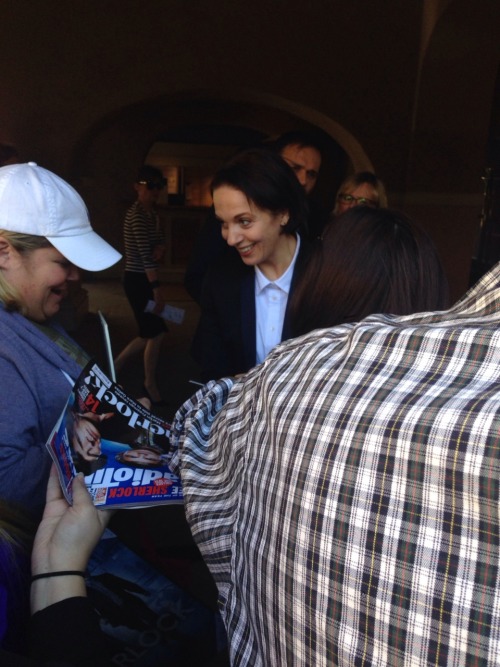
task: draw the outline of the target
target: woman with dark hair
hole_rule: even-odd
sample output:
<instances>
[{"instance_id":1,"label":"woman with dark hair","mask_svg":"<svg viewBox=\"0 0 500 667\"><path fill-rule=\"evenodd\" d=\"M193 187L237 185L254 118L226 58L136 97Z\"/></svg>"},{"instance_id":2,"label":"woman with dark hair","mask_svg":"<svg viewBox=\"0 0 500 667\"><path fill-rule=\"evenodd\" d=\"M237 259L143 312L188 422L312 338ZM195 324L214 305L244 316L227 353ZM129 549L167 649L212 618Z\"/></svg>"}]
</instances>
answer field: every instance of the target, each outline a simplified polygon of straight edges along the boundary
<instances>
[{"instance_id":1,"label":"woman with dark hair","mask_svg":"<svg viewBox=\"0 0 500 667\"><path fill-rule=\"evenodd\" d=\"M80 413L73 410L68 414L67 424L73 460L77 472L83 472L85 476L89 475L105 466L108 458L101 451L101 434L96 423L102 423L103 421L113 417L113 413L98 414L90 412Z\"/></svg>"},{"instance_id":2,"label":"woman with dark hair","mask_svg":"<svg viewBox=\"0 0 500 667\"><path fill-rule=\"evenodd\" d=\"M380 313L403 315L423 311L444 309L448 303L448 290L447 281L434 244L426 233L402 213L389 209L374 209L367 207L355 207L330 222L312 253L306 269L295 291L290 307L291 326L294 337L312 330L360 320L371 314Z\"/></svg>"},{"instance_id":3,"label":"woman with dark hair","mask_svg":"<svg viewBox=\"0 0 500 667\"><path fill-rule=\"evenodd\" d=\"M200 365L203 380L242 373L263 360L276 344L290 336L287 312L287 305L307 250L299 232L307 227L307 204L304 191L291 168L279 155L265 149L250 149L240 153L216 173L211 186L215 215L220 223L222 236L230 248L211 268L205 279L201 299L201 317L193 348L194 355Z\"/></svg>"}]
</instances>

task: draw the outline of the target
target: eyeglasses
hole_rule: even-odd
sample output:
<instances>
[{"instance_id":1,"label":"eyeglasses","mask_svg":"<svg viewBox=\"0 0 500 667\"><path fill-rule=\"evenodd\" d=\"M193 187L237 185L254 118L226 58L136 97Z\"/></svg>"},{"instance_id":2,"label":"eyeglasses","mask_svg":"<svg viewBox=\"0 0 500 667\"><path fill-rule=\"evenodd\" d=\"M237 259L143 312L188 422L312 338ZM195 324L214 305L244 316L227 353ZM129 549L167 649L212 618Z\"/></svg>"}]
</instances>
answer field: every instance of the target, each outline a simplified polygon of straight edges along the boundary
<instances>
[{"instance_id":1,"label":"eyeglasses","mask_svg":"<svg viewBox=\"0 0 500 667\"><path fill-rule=\"evenodd\" d=\"M156 181L152 182L152 181L143 180L139 181L139 184L146 185L148 190L153 190L155 189L160 190L164 188L167 182L166 179L161 179L160 181Z\"/></svg>"},{"instance_id":2,"label":"eyeglasses","mask_svg":"<svg viewBox=\"0 0 500 667\"><path fill-rule=\"evenodd\" d=\"M368 206L374 208L378 208L378 203L366 197L354 197L353 195L340 193L337 198L344 203L351 205L358 206Z\"/></svg>"}]
</instances>

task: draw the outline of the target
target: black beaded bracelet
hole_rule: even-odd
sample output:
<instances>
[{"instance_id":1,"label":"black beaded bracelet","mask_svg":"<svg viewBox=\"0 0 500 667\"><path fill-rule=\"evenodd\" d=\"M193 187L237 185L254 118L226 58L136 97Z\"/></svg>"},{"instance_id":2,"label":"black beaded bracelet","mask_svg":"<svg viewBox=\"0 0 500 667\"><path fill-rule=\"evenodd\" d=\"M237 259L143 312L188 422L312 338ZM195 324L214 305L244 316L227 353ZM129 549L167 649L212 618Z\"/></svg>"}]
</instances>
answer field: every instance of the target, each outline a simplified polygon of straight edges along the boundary
<instances>
[{"instance_id":1,"label":"black beaded bracelet","mask_svg":"<svg viewBox=\"0 0 500 667\"><path fill-rule=\"evenodd\" d=\"M85 577L85 572L81 571L67 570L69 571L59 571L43 573L31 576L31 582L44 578L48 578L62 576L78 576Z\"/></svg>"},{"instance_id":2,"label":"black beaded bracelet","mask_svg":"<svg viewBox=\"0 0 500 667\"><path fill-rule=\"evenodd\" d=\"M160 287L160 283L159 280L154 280L156 281L151 281L149 284L152 289L155 289Z\"/></svg>"}]
</instances>

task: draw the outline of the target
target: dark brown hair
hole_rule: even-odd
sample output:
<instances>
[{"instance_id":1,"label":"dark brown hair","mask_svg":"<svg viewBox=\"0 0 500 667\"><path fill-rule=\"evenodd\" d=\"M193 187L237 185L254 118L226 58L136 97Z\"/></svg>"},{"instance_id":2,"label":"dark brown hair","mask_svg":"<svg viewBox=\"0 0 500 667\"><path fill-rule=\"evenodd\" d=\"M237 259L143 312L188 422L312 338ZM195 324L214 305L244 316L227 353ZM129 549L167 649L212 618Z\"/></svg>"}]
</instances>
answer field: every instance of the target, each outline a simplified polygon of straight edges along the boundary
<instances>
[{"instance_id":1,"label":"dark brown hair","mask_svg":"<svg viewBox=\"0 0 500 667\"><path fill-rule=\"evenodd\" d=\"M286 234L292 234L301 229L307 229L307 217L308 213L307 200L303 189L291 168L279 155L267 149L249 149L239 153L216 172L211 184L211 193L222 186L229 186L244 193L247 199L259 208L275 213L288 212L289 220L281 231Z\"/></svg>"},{"instance_id":2,"label":"dark brown hair","mask_svg":"<svg viewBox=\"0 0 500 667\"><path fill-rule=\"evenodd\" d=\"M292 296L290 304L290 318L293 336L302 335L312 330L360 320L371 314L380 313L401 315L430 310L439 310L448 306L448 285L440 260L432 240L421 228L400 212L389 209L374 209L366 207L355 207L329 222L313 251L306 268Z\"/></svg>"}]
</instances>

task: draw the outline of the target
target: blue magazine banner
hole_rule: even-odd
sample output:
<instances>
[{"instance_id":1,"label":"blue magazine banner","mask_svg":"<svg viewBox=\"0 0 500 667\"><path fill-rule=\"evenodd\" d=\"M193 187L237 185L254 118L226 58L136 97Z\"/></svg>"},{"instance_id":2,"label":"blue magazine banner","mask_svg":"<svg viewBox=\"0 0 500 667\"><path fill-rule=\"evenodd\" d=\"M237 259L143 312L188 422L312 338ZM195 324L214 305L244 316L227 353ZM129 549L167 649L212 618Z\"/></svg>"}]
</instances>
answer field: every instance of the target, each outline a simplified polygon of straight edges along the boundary
<instances>
[{"instance_id":1,"label":"blue magazine banner","mask_svg":"<svg viewBox=\"0 0 500 667\"><path fill-rule=\"evenodd\" d=\"M184 502L180 479L172 473L166 462L169 445L169 435L170 425L139 402L126 394L121 386L110 380L95 363L90 362L76 382L65 407L47 443L49 451L58 468L61 484L67 499L71 503L71 481L78 472L84 473L86 484L96 506L105 507L135 507Z\"/></svg>"}]
</instances>

